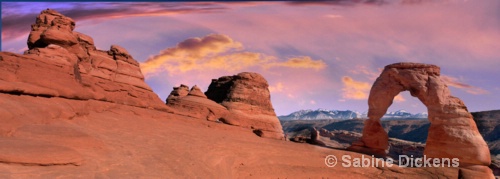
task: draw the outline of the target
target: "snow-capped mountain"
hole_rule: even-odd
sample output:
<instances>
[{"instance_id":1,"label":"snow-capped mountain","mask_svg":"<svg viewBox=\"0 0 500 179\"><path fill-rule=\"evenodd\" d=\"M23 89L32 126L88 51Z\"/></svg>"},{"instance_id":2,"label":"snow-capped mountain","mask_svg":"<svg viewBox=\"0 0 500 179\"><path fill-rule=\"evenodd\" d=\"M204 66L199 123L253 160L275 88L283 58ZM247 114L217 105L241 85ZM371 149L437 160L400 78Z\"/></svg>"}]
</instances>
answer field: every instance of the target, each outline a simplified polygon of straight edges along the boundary
<instances>
[{"instance_id":1,"label":"snow-capped mountain","mask_svg":"<svg viewBox=\"0 0 500 179\"><path fill-rule=\"evenodd\" d=\"M355 119L366 118L368 114L349 110L342 111L340 110L332 110L318 109L316 110L302 110L294 112L288 115L278 116L279 120L309 120L330 119ZM381 119L406 119L413 118L411 119L420 118L427 118L427 114L426 112L414 114L408 112L404 110L400 110L392 112L387 112Z\"/></svg>"},{"instance_id":2,"label":"snow-capped mountain","mask_svg":"<svg viewBox=\"0 0 500 179\"><path fill-rule=\"evenodd\" d=\"M403 118L401 119L408 118L427 118L428 116L427 112L425 112L413 114L404 110L399 110L397 111L392 112L388 112L381 118Z\"/></svg>"},{"instance_id":3,"label":"snow-capped mountain","mask_svg":"<svg viewBox=\"0 0 500 179\"><path fill-rule=\"evenodd\" d=\"M288 115L283 116L279 116L277 117L281 120L307 120L326 119L351 119L360 118L364 115L358 112L349 110L344 111L336 110L332 110L318 109L316 110L302 110L294 112Z\"/></svg>"}]
</instances>

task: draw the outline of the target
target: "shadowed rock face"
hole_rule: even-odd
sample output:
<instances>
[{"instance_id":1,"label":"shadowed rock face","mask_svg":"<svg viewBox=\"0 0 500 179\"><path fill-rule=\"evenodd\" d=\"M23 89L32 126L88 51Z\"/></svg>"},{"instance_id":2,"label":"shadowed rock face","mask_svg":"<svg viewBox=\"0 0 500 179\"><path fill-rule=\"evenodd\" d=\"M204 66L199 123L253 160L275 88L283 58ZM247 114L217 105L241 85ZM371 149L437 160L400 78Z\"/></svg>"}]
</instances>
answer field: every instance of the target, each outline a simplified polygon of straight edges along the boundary
<instances>
[{"instance_id":1,"label":"shadowed rock face","mask_svg":"<svg viewBox=\"0 0 500 179\"><path fill-rule=\"evenodd\" d=\"M440 78L440 68L434 65L421 64L415 63L397 63L386 66L384 70L374 83L371 89L368 101L369 107L368 115L369 119L365 121L365 126L363 130L363 136L361 140L352 144L350 150L384 156L388 145L388 136L380 124L380 119L386 112L389 106L392 104L394 97L402 91L410 91L411 95L418 98L428 109L430 125L424 155L431 158L459 158L461 166L468 166L473 165L488 166L491 162L488 146L478 131L477 127L471 115L462 101L458 98L451 96L449 89L446 85Z\"/></svg>"},{"instance_id":2,"label":"shadowed rock face","mask_svg":"<svg viewBox=\"0 0 500 179\"><path fill-rule=\"evenodd\" d=\"M271 138L282 139L284 137L282 128L272 106L270 99L270 93L268 89L269 86L266 80L260 74L248 72L244 72L233 76L224 76L213 80L205 94L208 98L226 107L231 114L225 118L225 122L234 125L251 128L255 130L254 132L260 136Z\"/></svg>"},{"instance_id":3,"label":"shadowed rock face","mask_svg":"<svg viewBox=\"0 0 500 179\"><path fill-rule=\"evenodd\" d=\"M91 37L74 31L75 23L72 19L52 10L48 9L41 12L36 19L36 23L31 26L31 31L27 43L29 49L22 55L6 52L0 52L0 57L4 60L0 60L0 92L13 94L64 98L82 100L92 99L141 107L147 107L161 109L166 109L165 105L145 82L138 63L124 48L114 45L107 51L97 50Z\"/></svg>"}]
</instances>

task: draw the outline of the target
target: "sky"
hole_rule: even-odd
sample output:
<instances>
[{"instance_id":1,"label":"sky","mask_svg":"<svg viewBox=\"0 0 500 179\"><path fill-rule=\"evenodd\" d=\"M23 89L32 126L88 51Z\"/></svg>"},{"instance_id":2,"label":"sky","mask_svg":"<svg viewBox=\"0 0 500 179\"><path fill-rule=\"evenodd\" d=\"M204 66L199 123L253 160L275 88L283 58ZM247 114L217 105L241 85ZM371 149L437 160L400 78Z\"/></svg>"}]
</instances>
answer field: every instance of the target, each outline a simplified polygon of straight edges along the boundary
<instances>
[{"instance_id":1,"label":"sky","mask_svg":"<svg viewBox=\"0 0 500 179\"><path fill-rule=\"evenodd\" d=\"M117 2L110 3L90 2L43 3L23 2L2 2L2 50L18 53L27 50L26 41L32 24L41 10L48 8L54 9L76 21L76 31L89 35L93 38L98 49L107 50L113 43L122 46L138 61L149 85L164 101L174 86L185 84L189 86L197 85L205 91L212 79L247 71L256 72L264 76L270 85L272 103L278 115L285 115L301 109L355 110L361 112L368 111L367 100L371 86L385 65L400 62L414 62L440 65L442 78L450 88L452 95L463 99L470 112L500 109L500 38L500 1L495 0L335 0L315 2ZM427 111L425 106L407 92L402 92L395 100L389 111L402 109L414 113Z\"/></svg>"}]
</instances>

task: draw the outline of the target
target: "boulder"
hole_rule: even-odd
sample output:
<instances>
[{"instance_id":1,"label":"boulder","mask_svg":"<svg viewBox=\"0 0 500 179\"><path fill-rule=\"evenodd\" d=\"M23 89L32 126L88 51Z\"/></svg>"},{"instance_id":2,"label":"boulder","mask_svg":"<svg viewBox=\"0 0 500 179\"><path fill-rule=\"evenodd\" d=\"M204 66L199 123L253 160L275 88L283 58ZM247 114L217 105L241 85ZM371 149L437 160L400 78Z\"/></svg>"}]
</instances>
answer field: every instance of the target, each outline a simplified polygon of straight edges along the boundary
<instances>
[{"instance_id":1,"label":"boulder","mask_svg":"<svg viewBox=\"0 0 500 179\"><path fill-rule=\"evenodd\" d=\"M314 145L325 146L326 146L325 141L324 143L321 139L322 135L321 135L319 130L318 130L314 127L310 128L311 135L310 138L310 143Z\"/></svg>"},{"instance_id":2,"label":"boulder","mask_svg":"<svg viewBox=\"0 0 500 179\"><path fill-rule=\"evenodd\" d=\"M476 124L464 103L458 98L451 95L446 83L440 77L440 68L434 65L415 63L397 63L386 66L381 74L374 83L371 89L368 101L369 107L368 118L365 122L362 139L354 143L349 149L355 151L381 156L385 156L388 145L388 136L380 124L380 119L386 112L393 101L394 97L402 91L409 91L411 95L418 98L428 109L428 118L431 124L428 132L428 136L424 153L429 158L458 158L462 168L481 168L486 172L484 177L493 177L491 170L487 167L491 162L489 149L486 143L477 128ZM476 173L469 174L465 169L465 176L476 176Z\"/></svg>"},{"instance_id":3,"label":"boulder","mask_svg":"<svg viewBox=\"0 0 500 179\"><path fill-rule=\"evenodd\" d=\"M270 97L269 86L266 80L260 74L248 72L244 72L233 76L224 76L213 80L205 94L208 98L220 104L228 109L231 114L227 116L226 121L233 121L231 124L256 130L256 134L261 134L258 136L265 136L269 138L284 139L283 131L280 123L275 113L271 103Z\"/></svg>"}]
</instances>

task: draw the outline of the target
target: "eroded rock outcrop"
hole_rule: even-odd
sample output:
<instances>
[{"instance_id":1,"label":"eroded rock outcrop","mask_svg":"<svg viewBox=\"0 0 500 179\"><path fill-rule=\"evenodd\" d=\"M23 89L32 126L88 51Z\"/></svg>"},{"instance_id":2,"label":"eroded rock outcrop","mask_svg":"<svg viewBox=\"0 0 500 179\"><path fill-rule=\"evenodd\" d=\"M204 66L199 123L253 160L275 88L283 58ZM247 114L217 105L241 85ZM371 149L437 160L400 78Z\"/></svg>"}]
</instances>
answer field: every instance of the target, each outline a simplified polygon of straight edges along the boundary
<instances>
[{"instance_id":1,"label":"eroded rock outcrop","mask_svg":"<svg viewBox=\"0 0 500 179\"><path fill-rule=\"evenodd\" d=\"M172 103L177 100L188 95L189 91L189 87L183 84L182 84L178 87L173 87L173 89L167 98L166 101L167 104Z\"/></svg>"},{"instance_id":2,"label":"eroded rock outcrop","mask_svg":"<svg viewBox=\"0 0 500 179\"><path fill-rule=\"evenodd\" d=\"M283 139L284 137L283 131L280 123L275 113L271 103L270 97L269 86L266 80L260 74L248 72L244 72L233 76L224 76L213 80L205 94L208 98L220 104L228 109L231 115L229 115L224 121L230 124L249 128L253 129L256 134L263 137L279 139Z\"/></svg>"},{"instance_id":3,"label":"eroded rock outcrop","mask_svg":"<svg viewBox=\"0 0 500 179\"><path fill-rule=\"evenodd\" d=\"M282 128L271 104L267 81L260 75L256 73L244 72L233 76L224 76L217 79L213 79L207 92L203 93L199 87L195 85L189 90L187 85L181 85L178 87L174 87L166 101L168 106L177 110L178 112L191 117L206 119L210 121L219 121L231 125L252 129L254 133L261 137L278 139L283 140L284 136Z\"/></svg>"},{"instance_id":4,"label":"eroded rock outcrop","mask_svg":"<svg viewBox=\"0 0 500 179\"><path fill-rule=\"evenodd\" d=\"M41 12L32 26L27 42L28 50L22 55L6 52L0 52L0 118L0 163L11 163L25 165L80 165L85 162L85 158L81 156L81 150L94 150L103 151L104 144L93 136L79 130L63 122L88 115L95 108L100 109L117 107L121 105L155 109L172 112L158 97L144 81L139 65L125 49L114 44L108 51L97 50L91 37L84 34L73 31L76 24L72 19L52 10L48 9Z\"/></svg>"},{"instance_id":5,"label":"eroded rock outcrop","mask_svg":"<svg viewBox=\"0 0 500 179\"><path fill-rule=\"evenodd\" d=\"M328 145L324 143L321 139L321 137L325 137L322 135L321 134L320 130L318 130L314 127L313 127L311 128L310 129L311 134L310 138L310 142L308 142L314 145L324 146Z\"/></svg>"},{"instance_id":6,"label":"eroded rock outcrop","mask_svg":"<svg viewBox=\"0 0 500 179\"><path fill-rule=\"evenodd\" d=\"M207 98L207 97L196 84L195 87L194 85L190 91L189 91L188 95L195 96L203 98Z\"/></svg>"},{"instance_id":7,"label":"eroded rock outcrop","mask_svg":"<svg viewBox=\"0 0 500 179\"><path fill-rule=\"evenodd\" d=\"M195 84L189 91L189 86L182 84L178 87L174 87L172 91L168 97L166 101L168 106L172 108L177 110L177 113L192 117L197 118L205 119L211 121L218 121L222 120L228 115L229 111L223 106L207 98Z\"/></svg>"},{"instance_id":8,"label":"eroded rock outcrop","mask_svg":"<svg viewBox=\"0 0 500 179\"><path fill-rule=\"evenodd\" d=\"M0 52L0 92L4 93L30 95L34 96L55 97L82 100L92 99L135 106L161 109L166 108L159 98L145 82L138 63L124 48L114 45L107 51L97 50L91 37L84 34L73 31L76 24L72 19L52 10L48 9L41 12L32 26L27 43L29 49L22 55L6 52Z\"/></svg>"},{"instance_id":9,"label":"eroded rock outcrop","mask_svg":"<svg viewBox=\"0 0 500 179\"><path fill-rule=\"evenodd\" d=\"M380 119L386 112L389 106L392 104L394 97L402 91L410 91L411 95L418 98L428 109L430 125L424 155L430 158L458 158L460 162L460 166L465 169L463 175L469 177L477 175L468 173L468 168L473 168L473 170L484 170L487 177L492 177L491 172L487 167L491 162L488 146L481 136L471 115L462 101L458 98L451 95L447 86L444 81L440 79L440 68L434 65L414 63L397 63L386 66L384 70L374 83L371 89L368 101L369 107L368 115L369 119L365 121L365 126L363 130L363 135L360 141L354 142L349 149L355 151L381 156L385 156L388 145L388 136L380 124Z\"/></svg>"}]
</instances>

